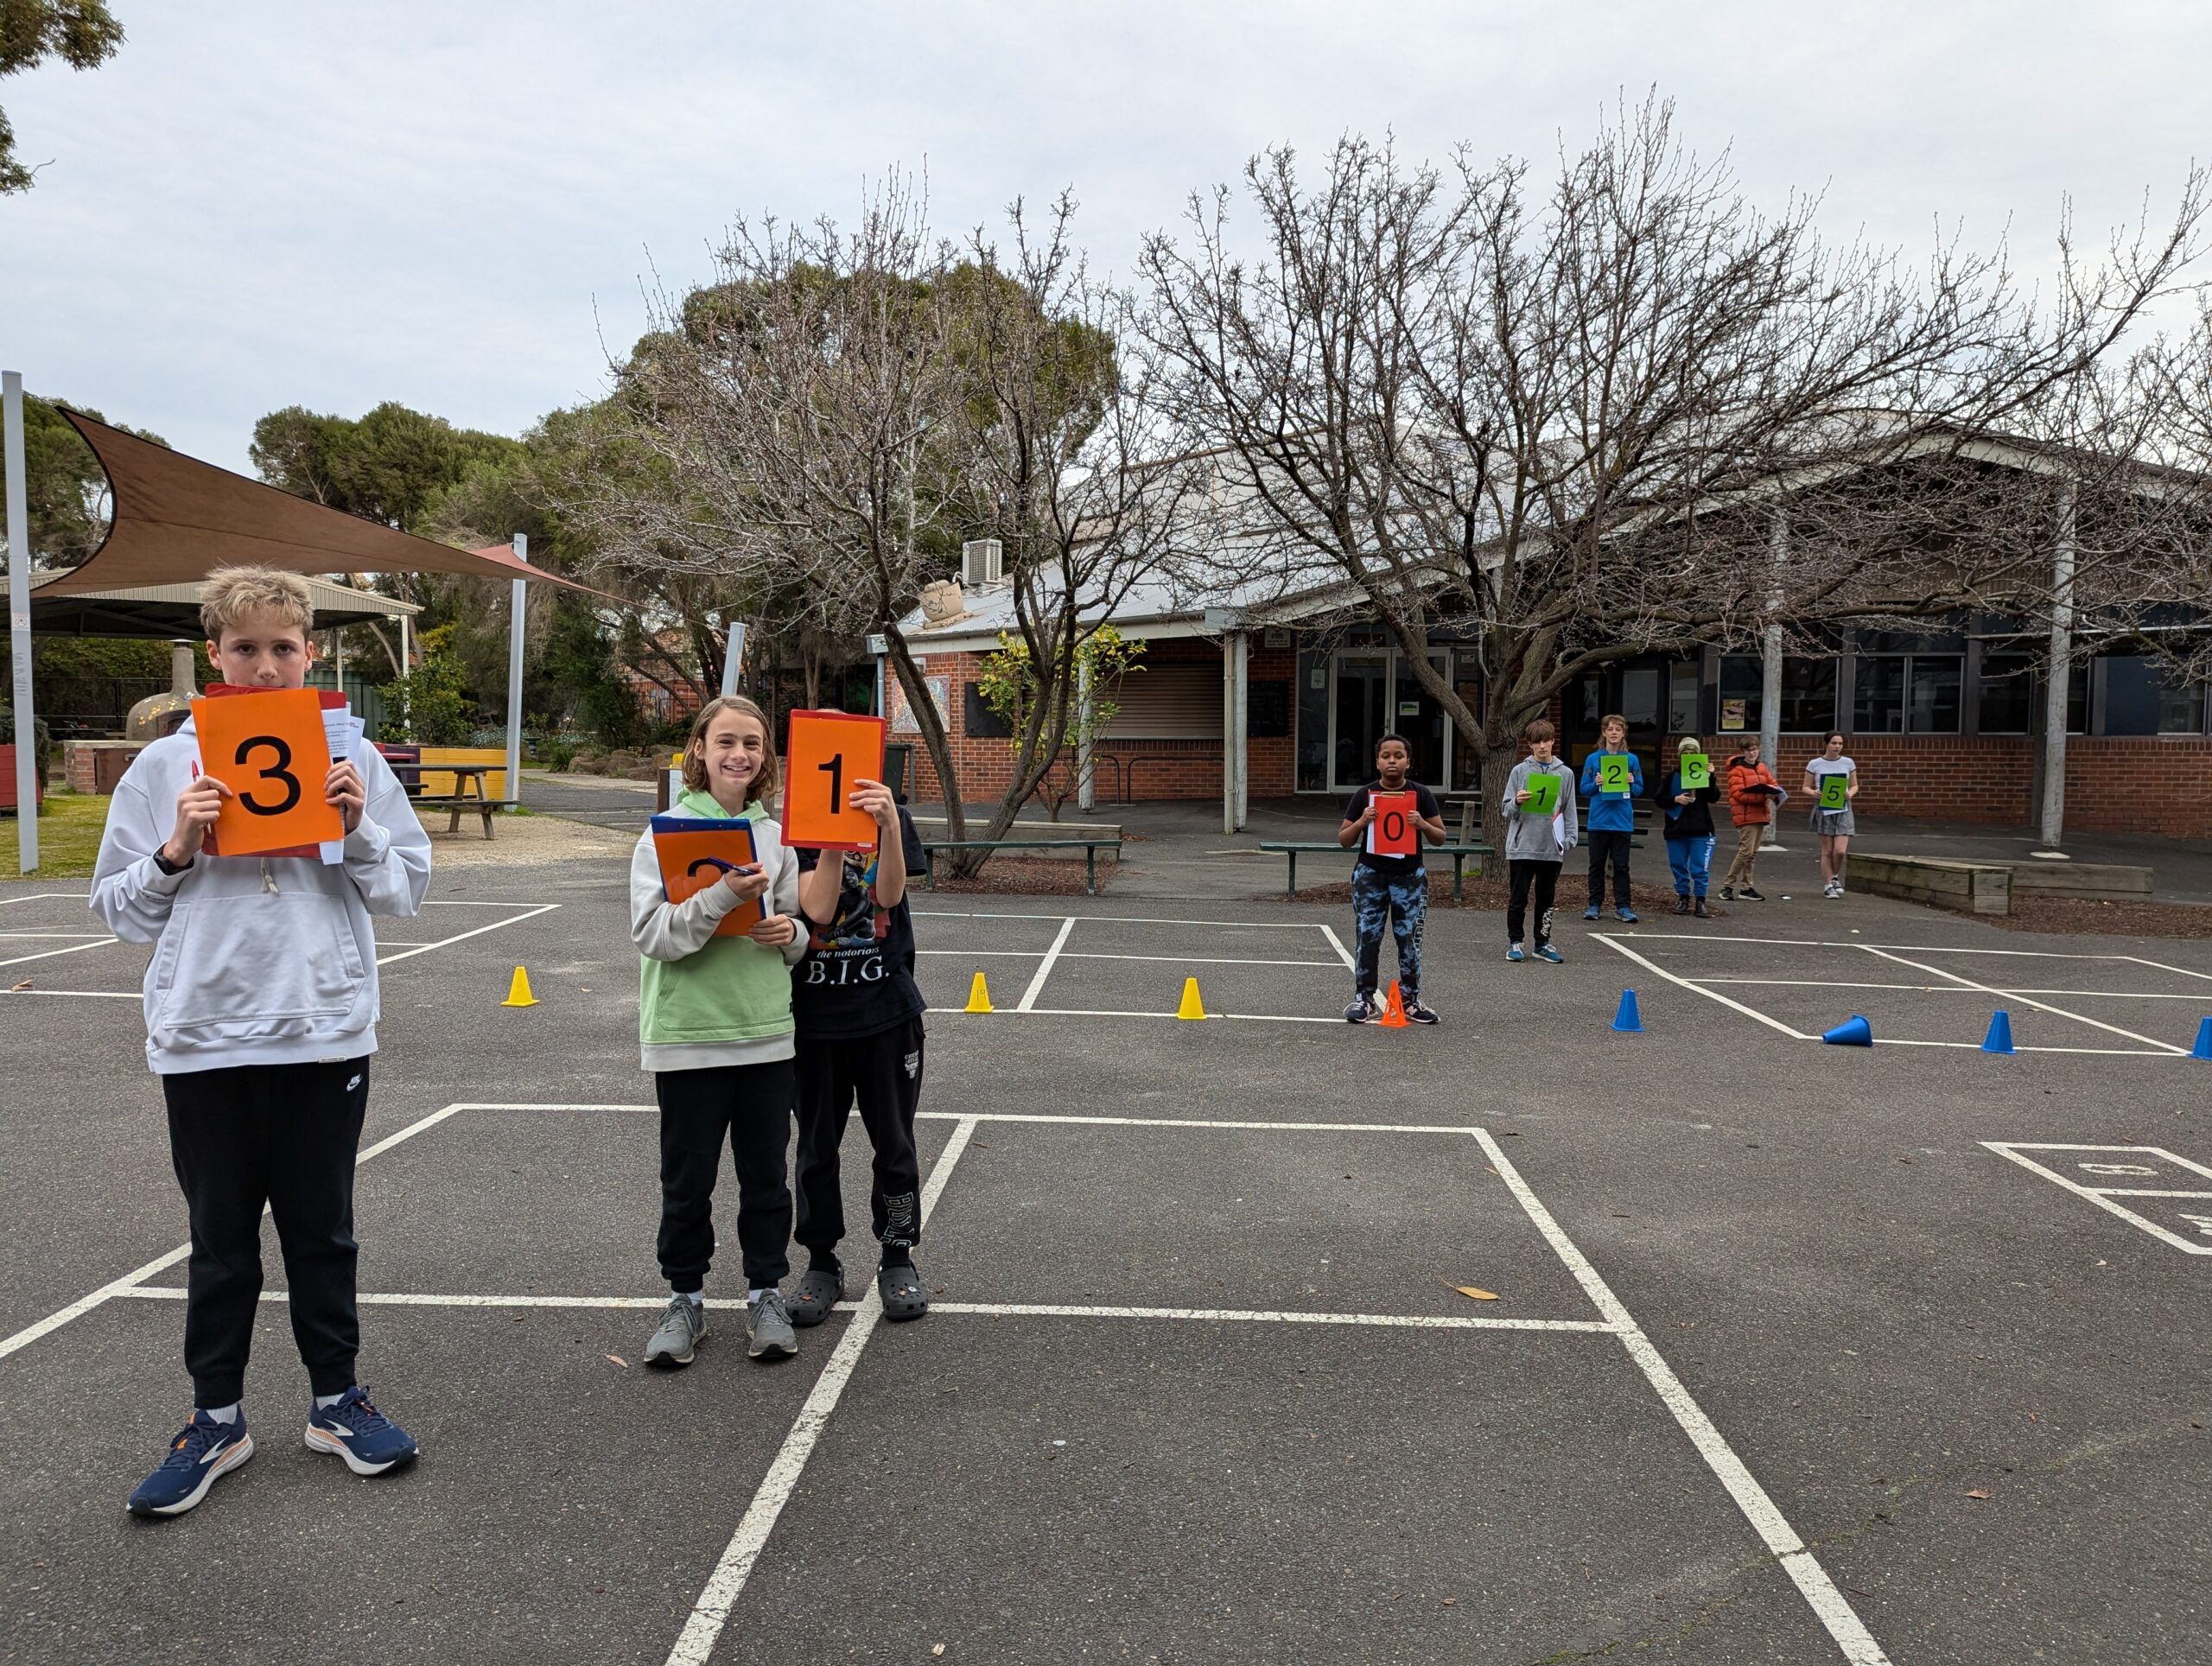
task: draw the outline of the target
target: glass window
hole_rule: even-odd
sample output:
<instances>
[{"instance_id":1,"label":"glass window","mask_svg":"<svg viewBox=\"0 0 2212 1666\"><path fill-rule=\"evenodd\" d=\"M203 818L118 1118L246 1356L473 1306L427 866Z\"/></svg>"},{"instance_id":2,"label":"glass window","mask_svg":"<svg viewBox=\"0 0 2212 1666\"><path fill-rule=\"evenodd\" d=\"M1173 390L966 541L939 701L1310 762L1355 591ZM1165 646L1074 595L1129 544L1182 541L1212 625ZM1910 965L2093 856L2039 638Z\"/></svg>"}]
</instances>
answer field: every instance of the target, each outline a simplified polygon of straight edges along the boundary
<instances>
[{"instance_id":1,"label":"glass window","mask_svg":"<svg viewBox=\"0 0 2212 1666\"><path fill-rule=\"evenodd\" d=\"M1980 684L1977 690L1977 731L1986 734L2025 734L2031 729L2035 694L2034 659L2026 653L1985 653L1981 661Z\"/></svg>"},{"instance_id":2,"label":"glass window","mask_svg":"<svg viewBox=\"0 0 2212 1666\"><path fill-rule=\"evenodd\" d=\"M1905 656L1861 655L1857 659L1853 721L1853 731L1860 734L1892 734L1904 732Z\"/></svg>"},{"instance_id":3,"label":"glass window","mask_svg":"<svg viewBox=\"0 0 2212 1666\"><path fill-rule=\"evenodd\" d=\"M2089 665L2085 662L2076 662L2070 667L2069 686L2067 727L2069 734L2084 734L2088 733L2091 679Z\"/></svg>"},{"instance_id":4,"label":"glass window","mask_svg":"<svg viewBox=\"0 0 2212 1666\"><path fill-rule=\"evenodd\" d=\"M1622 712L1633 729L1657 728L1660 720L1660 667L1647 664L1630 666L1622 672Z\"/></svg>"},{"instance_id":5,"label":"glass window","mask_svg":"<svg viewBox=\"0 0 2212 1666\"><path fill-rule=\"evenodd\" d=\"M2201 684L2180 684L2169 672L2161 678L2158 728L2161 734L2194 734L2205 733L2206 685Z\"/></svg>"},{"instance_id":6,"label":"glass window","mask_svg":"<svg viewBox=\"0 0 2212 1666\"><path fill-rule=\"evenodd\" d=\"M1837 662L1832 658L1803 658L1785 656L1783 662L1780 726L1782 733L1824 734L1835 726L1837 697Z\"/></svg>"},{"instance_id":7,"label":"glass window","mask_svg":"<svg viewBox=\"0 0 2212 1666\"><path fill-rule=\"evenodd\" d=\"M1719 668L1718 728L1724 732L1760 732L1763 718L1764 663L1762 656L1748 655L1723 655Z\"/></svg>"},{"instance_id":8,"label":"glass window","mask_svg":"<svg viewBox=\"0 0 2212 1666\"><path fill-rule=\"evenodd\" d=\"M1701 669L1696 661L1674 663L1669 669L1668 730L1671 735L1701 734L1699 718L1699 700Z\"/></svg>"},{"instance_id":9,"label":"glass window","mask_svg":"<svg viewBox=\"0 0 2212 1666\"><path fill-rule=\"evenodd\" d=\"M1328 786L1329 655L1324 648L1303 647L1299 653L1295 701L1296 706L1297 789L1302 792L1324 790Z\"/></svg>"},{"instance_id":10,"label":"glass window","mask_svg":"<svg viewBox=\"0 0 2212 1666\"><path fill-rule=\"evenodd\" d=\"M2158 672L2141 654L2117 653L2105 655L2105 734L2156 734L2158 731Z\"/></svg>"},{"instance_id":11,"label":"glass window","mask_svg":"<svg viewBox=\"0 0 2212 1666\"><path fill-rule=\"evenodd\" d=\"M1959 732L1963 660L1957 655L1914 655L1910 658L1910 696L1908 726L1910 732L1919 734L1955 734Z\"/></svg>"}]
</instances>

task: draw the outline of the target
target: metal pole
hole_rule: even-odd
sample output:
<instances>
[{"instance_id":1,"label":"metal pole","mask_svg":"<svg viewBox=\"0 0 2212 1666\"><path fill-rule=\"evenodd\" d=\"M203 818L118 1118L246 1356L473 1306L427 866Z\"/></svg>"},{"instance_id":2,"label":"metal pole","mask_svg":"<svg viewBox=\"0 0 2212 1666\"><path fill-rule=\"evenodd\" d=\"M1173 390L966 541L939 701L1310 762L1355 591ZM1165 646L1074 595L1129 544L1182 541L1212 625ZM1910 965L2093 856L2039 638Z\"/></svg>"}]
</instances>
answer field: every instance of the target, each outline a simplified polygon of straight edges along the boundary
<instances>
[{"instance_id":1,"label":"metal pole","mask_svg":"<svg viewBox=\"0 0 2212 1666\"><path fill-rule=\"evenodd\" d=\"M1249 817L1249 633L1239 630L1235 642L1236 761L1235 814L1236 832L1245 830Z\"/></svg>"},{"instance_id":2,"label":"metal pole","mask_svg":"<svg viewBox=\"0 0 2212 1666\"><path fill-rule=\"evenodd\" d=\"M729 622L727 626L727 639L725 657L721 675L720 693L724 696L734 696L737 691L737 684L741 669L747 628L743 622ZM879 687L880 683L880 666L879 663Z\"/></svg>"},{"instance_id":3,"label":"metal pole","mask_svg":"<svg viewBox=\"0 0 2212 1666\"><path fill-rule=\"evenodd\" d=\"M2060 519L2054 562L2054 591L2048 655L2038 854L2058 854L2063 834L2068 715L2069 703L2075 558L2075 493L2070 482L2063 489L2059 512Z\"/></svg>"},{"instance_id":4,"label":"metal pole","mask_svg":"<svg viewBox=\"0 0 2212 1666\"><path fill-rule=\"evenodd\" d=\"M506 757L504 797L519 801L524 657L527 581L518 578L512 582ZM512 536L512 551L517 560L527 562L527 535L518 532Z\"/></svg>"},{"instance_id":5,"label":"metal pole","mask_svg":"<svg viewBox=\"0 0 2212 1666\"><path fill-rule=\"evenodd\" d=\"M1781 607L1781 573L1787 554L1787 530L1783 515L1777 509L1770 528L1770 546L1773 573L1769 593L1770 621L1762 635L1762 713L1759 730L1762 758L1778 782L1783 775L1778 753L1781 715L1783 658L1783 634L1780 624L1772 616ZM1779 816L1771 817L1767 825L1763 849L1770 851L1783 851L1778 841Z\"/></svg>"},{"instance_id":6,"label":"metal pole","mask_svg":"<svg viewBox=\"0 0 2212 1666\"><path fill-rule=\"evenodd\" d=\"M1086 814L1094 811L1096 805L1093 738L1094 710L1093 668L1090 655L1084 654L1077 658L1077 715L1078 742L1077 765L1078 808Z\"/></svg>"},{"instance_id":7,"label":"metal pole","mask_svg":"<svg viewBox=\"0 0 2212 1666\"><path fill-rule=\"evenodd\" d=\"M0 374L0 403L4 403L4 462L16 766L16 779L20 872L29 874L39 866L39 807L29 601L27 494L22 373L11 371Z\"/></svg>"}]
</instances>

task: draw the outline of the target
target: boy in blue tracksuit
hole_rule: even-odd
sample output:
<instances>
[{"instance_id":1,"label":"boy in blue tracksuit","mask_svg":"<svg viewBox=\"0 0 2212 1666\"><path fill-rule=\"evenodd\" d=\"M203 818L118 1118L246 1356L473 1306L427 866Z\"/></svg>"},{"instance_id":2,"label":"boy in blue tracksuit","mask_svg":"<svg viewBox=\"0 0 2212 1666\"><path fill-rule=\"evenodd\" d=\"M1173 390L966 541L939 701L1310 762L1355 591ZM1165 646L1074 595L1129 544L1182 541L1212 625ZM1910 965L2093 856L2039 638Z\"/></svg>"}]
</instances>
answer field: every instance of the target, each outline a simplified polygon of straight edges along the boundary
<instances>
[{"instance_id":1,"label":"boy in blue tracksuit","mask_svg":"<svg viewBox=\"0 0 2212 1666\"><path fill-rule=\"evenodd\" d=\"M1611 867L1617 919L1632 924L1638 919L1630 906L1630 854L1634 823L1634 803L1645 791L1639 761L1626 747L1628 727L1624 715L1612 713L1601 720L1601 746L1586 758L1580 781L1580 796L1588 805L1586 832L1590 848L1588 904L1583 918L1593 921L1601 918L1607 868ZM1606 791L1602 788L1603 762L1608 757L1626 757L1629 779L1626 788Z\"/></svg>"}]
</instances>

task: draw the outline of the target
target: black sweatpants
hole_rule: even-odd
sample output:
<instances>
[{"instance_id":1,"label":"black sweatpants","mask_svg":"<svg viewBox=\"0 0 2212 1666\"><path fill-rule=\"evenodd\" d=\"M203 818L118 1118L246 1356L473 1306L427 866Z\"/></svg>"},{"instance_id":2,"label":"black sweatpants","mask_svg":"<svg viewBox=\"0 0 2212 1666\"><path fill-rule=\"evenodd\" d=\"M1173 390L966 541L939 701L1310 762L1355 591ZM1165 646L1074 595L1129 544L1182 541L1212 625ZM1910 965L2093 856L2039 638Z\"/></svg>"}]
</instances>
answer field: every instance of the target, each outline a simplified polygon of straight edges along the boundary
<instances>
[{"instance_id":1,"label":"black sweatpants","mask_svg":"<svg viewBox=\"0 0 2212 1666\"><path fill-rule=\"evenodd\" d=\"M1590 907L1600 906L1605 900L1605 878L1609 865L1611 872L1613 896L1616 907L1629 908L1631 905L1630 874L1631 830L1587 829L1584 835L1589 848L1588 878Z\"/></svg>"},{"instance_id":2,"label":"black sweatpants","mask_svg":"<svg viewBox=\"0 0 2212 1666\"><path fill-rule=\"evenodd\" d=\"M190 1234L184 1354L199 1407L219 1408L240 1401L262 1285L261 1217L265 1204L272 1216L284 1262L290 1324L315 1395L340 1395L354 1383L359 1342L353 1202L355 1158L368 1095L370 1056L344 1061L238 1067L162 1076L174 1168L189 1208Z\"/></svg>"},{"instance_id":3,"label":"black sweatpants","mask_svg":"<svg viewBox=\"0 0 2212 1666\"><path fill-rule=\"evenodd\" d=\"M1510 941L1522 943L1526 912L1533 886L1535 915L1535 941L1539 945L1551 940L1556 887L1562 865L1561 862L1531 859L1510 859L1510 893L1507 924Z\"/></svg>"},{"instance_id":4,"label":"black sweatpants","mask_svg":"<svg viewBox=\"0 0 2212 1666\"><path fill-rule=\"evenodd\" d=\"M737 1233L747 1288L772 1287L787 1275L792 1199L786 1181L785 1156L791 1120L793 1062L786 1060L653 1073L660 1113L662 1214L658 1240L659 1267L675 1292L700 1292L715 1247L710 1204L725 1140L729 1146L739 1186Z\"/></svg>"},{"instance_id":5,"label":"black sweatpants","mask_svg":"<svg viewBox=\"0 0 2212 1666\"><path fill-rule=\"evenodd\" d=\"M808 1249L816 1265L832 1265L845 1230L840 1172L841 1145L855 1099L873 1146L872 1224L887 1265L907 1264L920 1235L919 1173L914 1126L923 1078L925 1040L924 1020L918 1016L890 1030L855 1040L798 1044L798 1242Z\"/></svg>"}]
</instances>

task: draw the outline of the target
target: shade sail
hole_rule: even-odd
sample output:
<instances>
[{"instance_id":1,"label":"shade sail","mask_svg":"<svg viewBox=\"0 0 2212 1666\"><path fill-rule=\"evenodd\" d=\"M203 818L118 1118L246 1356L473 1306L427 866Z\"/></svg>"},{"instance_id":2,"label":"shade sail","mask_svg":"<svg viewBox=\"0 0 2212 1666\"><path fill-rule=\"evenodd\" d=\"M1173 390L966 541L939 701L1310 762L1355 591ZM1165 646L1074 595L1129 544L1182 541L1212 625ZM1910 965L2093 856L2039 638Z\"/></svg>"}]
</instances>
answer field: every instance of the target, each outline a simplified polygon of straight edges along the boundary
<instances>
[{"instance_id":1,"label":"shade sail","mask_svg":"<svg viewBox=\"0 0 2212 1666\"><path fill-rule=\"evenodd\" d=\"M56 595L54 588L69 575L62 575L33 585L30 591L32 631L38 635L74 635L190 640L204 635L200 620L201 587L196 583ZM423 611L417 605L310 576L305 578L315 609L316 628L323 629L375 620L409 619Z\"/></svg>"},{"instance_id":2,"label":"shade sail","mask_svg":"<svg viewBox=\"0 0 2212 1666\"><path fill-rule=\"evenodd\" d=\"M518 560L505 549L466 550L435 543L306 499L162 447L67 409L62 413L91 447L110 481L114 513L106 538L86 562L40 588L46 598L196 582L222 565L257 564L302 574L439 572L499 579L522 578L587 591L582 586Z\"/></svg>"}]
</instances>

